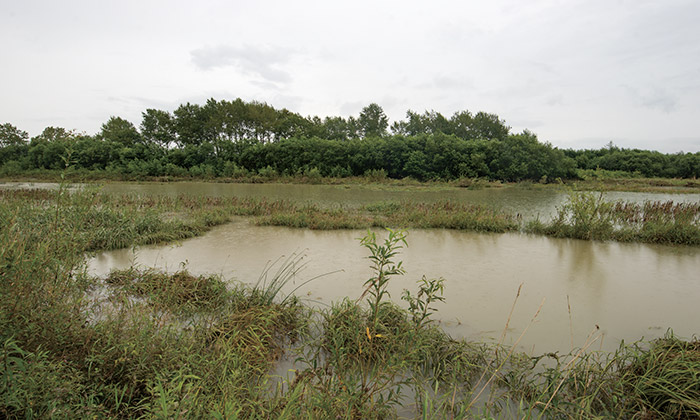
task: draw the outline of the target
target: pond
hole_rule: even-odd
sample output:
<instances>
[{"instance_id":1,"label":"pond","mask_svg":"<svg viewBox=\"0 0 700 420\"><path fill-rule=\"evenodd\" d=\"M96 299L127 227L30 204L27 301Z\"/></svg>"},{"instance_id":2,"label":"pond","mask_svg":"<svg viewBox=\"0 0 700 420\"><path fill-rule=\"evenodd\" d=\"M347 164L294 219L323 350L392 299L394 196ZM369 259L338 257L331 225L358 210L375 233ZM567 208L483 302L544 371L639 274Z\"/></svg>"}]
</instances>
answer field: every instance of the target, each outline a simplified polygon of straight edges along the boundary
<instances>
[{"instance_id":1,"label":"pond","mask_svg":"<svg viewBox=\"0 0 700 420\"><path fill-rule=\"evenodd\" d=\"M498 341L502 333L518 290L522 286L509 326L505 341L533 354L554 351L566 352L584 345L590 332L596 331L596 340L590 349L614 350L622 340L631 341L660 337L671 327L677 335L688 338L698 332L700 288L700 252L697 248L613 243L558 239L520 234L487 234L442 230L411 230L407 246L397 258L404 262L406 275L392 279L389 288L393 302L400 303L402 289L416 290L416 282L423 276L445 278L445 303L436 305L438 311L435 317L452 336L484 341ZM144 247L100 253L89 260L89 271L102 276L114 268L125 268L135 264L175 271L184 266L194 274L217 273L226 278L253 284L267 265L293 253L303 254L306 266L282 292L288 293L308 279L315 279L295 291L297 295L312 305L325 306L346 297L357 299L362 291L362 284L371 274L367 250L361 247L358 238L367 233L362 231L315 231L278 227L257 227L242 217L229 224L217 227L203 236L174 245ZM527 331L522 340L516 341L526 327ZM539 315L531 321L540 307Z\"/></svg>"}]
</instances>

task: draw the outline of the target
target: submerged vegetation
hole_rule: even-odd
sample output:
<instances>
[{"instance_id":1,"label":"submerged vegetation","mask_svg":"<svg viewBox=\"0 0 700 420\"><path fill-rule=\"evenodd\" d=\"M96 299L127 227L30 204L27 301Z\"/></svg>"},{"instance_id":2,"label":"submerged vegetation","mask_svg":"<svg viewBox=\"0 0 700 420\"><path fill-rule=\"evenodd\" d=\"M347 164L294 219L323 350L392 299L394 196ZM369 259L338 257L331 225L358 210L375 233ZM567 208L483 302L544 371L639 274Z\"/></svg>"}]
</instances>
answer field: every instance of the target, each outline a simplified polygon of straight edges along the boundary
<instances>
[{"instance_id":1,"label":"submerged vegetation","mask_svg":"<svg viewBox=\"0 0 700 420\"><path fill-rule=\"evenodd\" d=\"M71 192L63 187L57 191L37 190L2 191L0 197L0 392L0 418L344 418L351 419L408 417L429 418L697 418L700 414L700 341L675 338L671 333L650 343L624 344L612 355L587 351L598 338L593 331L585 345L567 355L528 356L500 344L484 344L452 339L430 319L445 298L443 279L422 278L415 290L402 293L408 309L395 305L386 286L404 272L399 253L406 239L404 230L389 231L384 241L371 231L360 242L368 251L373 273L356 295L314 311L292 295L282 295L283 285L298 271L299 259L291 259L277 268L268 267L253 286L228 282L217 276L195 276L184 270L170 274L136 267L111 273L104 280L85 274L84 252L190 237L236 214L264 217L286 213L333 215L336 210L302 207L289 203L215 198L108 196L90 190ZM610 204L635 224L647 216L662 223L688 222L697 226L697 209L660 204L638 207ZM606 214L597 202L584 195L561 210L586 220L586 214ZM354 213L358 220L369 220L377 213L389 219L405 205L384 204L366 207ZM287 377L275 375L275 367L283 357L296 360ZM450 213L455 206L441 203L421 214ZM415 220L405 215L393 220Z\"/></svg>"}]
</instances>

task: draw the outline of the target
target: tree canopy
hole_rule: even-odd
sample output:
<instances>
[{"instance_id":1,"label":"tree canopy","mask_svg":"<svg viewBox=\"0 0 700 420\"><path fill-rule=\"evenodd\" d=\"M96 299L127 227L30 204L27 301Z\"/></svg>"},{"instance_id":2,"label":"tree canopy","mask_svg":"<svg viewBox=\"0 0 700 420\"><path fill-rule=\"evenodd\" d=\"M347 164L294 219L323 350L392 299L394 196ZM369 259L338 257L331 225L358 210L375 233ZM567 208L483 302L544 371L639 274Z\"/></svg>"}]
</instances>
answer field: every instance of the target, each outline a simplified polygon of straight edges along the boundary
<instances>
[{"instance_id":1,"label":"tree canopy","mask_svg":"<svg viewBox=\"0 0 700 420\"><path fill-rule=\"evenodd\" d=\"M365 106L356 117L326 116L304 116L286 109L278 109L264 102L236 100L216 100L211 98L204 105L188 103L180 105L172 112L150 108L145 110L138 129L131 121L112 115L93 136L59 127L46 127L42 133L30 139L27 133L8 123L0 124L0 172L13 173L37 169L59 169L65 167L67 155L72 165L81 168L131 176L236 176L248 174L314 174L337 177L354 176L377 172L393 178L413 177L420 180L477 177L514 181L529 179L537 181L576 177L576 169L604 169L652 176L693 178L700 176L700 153L670 154L634 149L620 149L613 145L599 150L560 150L548 143L541 142L533 132L511 133L511 128L496 114L464 110L447 117L434 110L419 113L408 109L405 119L390 124L382 107L375 103Z\"/></svg>"}]
</instances>

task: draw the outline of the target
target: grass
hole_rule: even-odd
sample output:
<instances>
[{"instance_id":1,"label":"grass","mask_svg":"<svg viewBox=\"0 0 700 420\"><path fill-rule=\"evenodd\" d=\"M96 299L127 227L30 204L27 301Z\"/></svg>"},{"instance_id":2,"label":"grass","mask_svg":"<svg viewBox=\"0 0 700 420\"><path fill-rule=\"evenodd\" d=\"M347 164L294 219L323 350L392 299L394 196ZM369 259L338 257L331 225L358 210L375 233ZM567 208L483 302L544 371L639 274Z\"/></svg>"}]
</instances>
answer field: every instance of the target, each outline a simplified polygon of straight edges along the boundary
<instances>
[{"instance_id":1,"label":"grass","mask_svg":"<svg viewBox=\"0 0 700 420\"><path fill-rule=\"evenodd\" d=\"M420 181L411 178L395 179L390 178L382 171L370 171L363 176L341 177L329 177L313 176L309 174L283 175L276 174L264 176L256 174L245 174L234 177L203 177L152 176L116 174L108 172L69 168L68 170L37 170L29 171L21 175L2 178L1 181L26 181L61 182L65 179L75 182L143 181L152 182L170 182L197 181L227 183L274 183L297 184L352 185L360 185L378 189L402 189L441 190L458 188L475 189L502 188L522 188L526 189L559 188L564 184L568 187L581 191L620 191L674 193L699 193L700 183L697 179L657 178L647 178L635 173L599 169L595 170L577 170L576 178L563 180L550 180L511 182L481 178L461 178L450 180L440 180Z\"/></svg>"},{"instance_id":2,"label":"grass","mask_svg":"<svg viewBox=\"0 0 700 420\"><path fill-rule=\"evenodd\" d=\"M291 295L282 295L286 283L304 265L296 257L266 268L254 287L228 282L216 276L195 276L185 271L169 273L140 268L115 271L104 279L89 277L84 270L85 252L197 235L237 214L258 217L284 212L323 213L321 209L297 207L289 202L214 198L105 196L91 190L72 192L62 188L57 191L3 191L0 195L0 402L0 418L393 418L403 413L420 418L698 418L700 349L697 339L683 340L670 334L653 342L624 345L612 354L588 351L596 339L595 332L583 347L567 355L547 354L535 357L516 352L513 347L454 340L430 320L444 298L442 279L422 279L413 291L404 291L408 310L395 305L385 286L402 273L399 250L405 239L401 230L389 233L387 239L368 234L363 241L375 270L357 295L313 311ZM696 224L696 209L659 204L641 208L591 203L584 198L577 206L593 205L596 213L582 212L580 218L605 213L601 208L624 213L631 223L688 220ZM402 204L384 203L364 208L357 215L397 220L424 217L436 211L455 215L465 210L443 202L407 212ZM296 360L293 373L284 381L272 373L284 354Z\"/></svg>"},{"instance_id":3,"label":"grass","mask_svg":"<svg viewBox=\"0 0 700 420\"><path fill-rule=\"evenodd\" d=\"M661 202L649 201L639 204L620 201L616 202L607 202L602 199L602 194L598 195L592 193L570 192L568 201L557 210L557 214L549 223L536 220L526 223L525 231L549 236L593 240L610 240L626 242L639 242L690 245L695 246L700 245L700 203L675 203L671 201Z\"/></svg>"},{"instance_id":4,"label":"grass","mask_svg":"<svg viewBox=\"0 0 700 420\"><path fill-rule=\"evenodd\" d=\"M658 178L647 178L640 175L619 171L610 171L599 169L597 170L577 170L578 178L577 180L566 181L575 189L582 191L620 191L643 192L678 193L697 193L700 188L700 182L696 179Z\"/></svg>"}]
</instances>

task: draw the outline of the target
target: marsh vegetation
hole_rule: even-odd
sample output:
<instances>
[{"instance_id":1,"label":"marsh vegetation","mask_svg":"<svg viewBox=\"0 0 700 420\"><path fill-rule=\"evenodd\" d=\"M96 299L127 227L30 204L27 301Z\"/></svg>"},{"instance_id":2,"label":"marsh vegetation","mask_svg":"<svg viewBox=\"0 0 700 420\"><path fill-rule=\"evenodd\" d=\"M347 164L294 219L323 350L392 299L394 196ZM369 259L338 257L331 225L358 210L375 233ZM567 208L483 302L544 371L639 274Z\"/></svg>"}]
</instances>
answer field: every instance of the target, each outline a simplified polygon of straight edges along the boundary
<instances>
[{"instance_id":1,"label":"marsh vegetation","mask_svg":"<svg viewBox=\"0 0 700 420\"><path fill-rule=\"evenodd\" d=\"M92 251L177 240L198 235L238 214L253 217L256 223L327 228L409 225L497 231L520 229L518 219L486 209L445 202L432 204L382 203L353 210L331 209L282 201L231 198L106 195L90 189L70 192L63 186L57 190L4 190L0 192L0 288L1 361L0 366L0 413L7 418L65 418L88 417L125 418L388 418L405 415L423 418L526 417L537 418L692 418L700 415L697 373L700 369L700 343L668 335L652 342L623 344L613 354L592 351L599 337L594 329L582 346L566 354L527 355L501 342L487 344L453 339L433 320L450 291L442 279L426 277L402 294L403 308L387 286L402 274L401 251L407 240L403 230L369 233L357 244L365 248L373 272L355 294L324 308L311 308L281 287L300 267L294 259L265 270L258 282L232 283L216 275L194 275L183 269L170 273L132 267L98 279L85 271L85 254ZM612 214L622 214L632 223L686 224L682 232L697 230L698 207L656 203L646 206L602 205L593 197L575 195L562 210L577 235L587 230L577 225L577 216L591 225L591 233ZM286 378L275 377L273 369L282 356L297 360ZM613 231L623 222L614 219Z\"/></svg>"}]
</instances>

